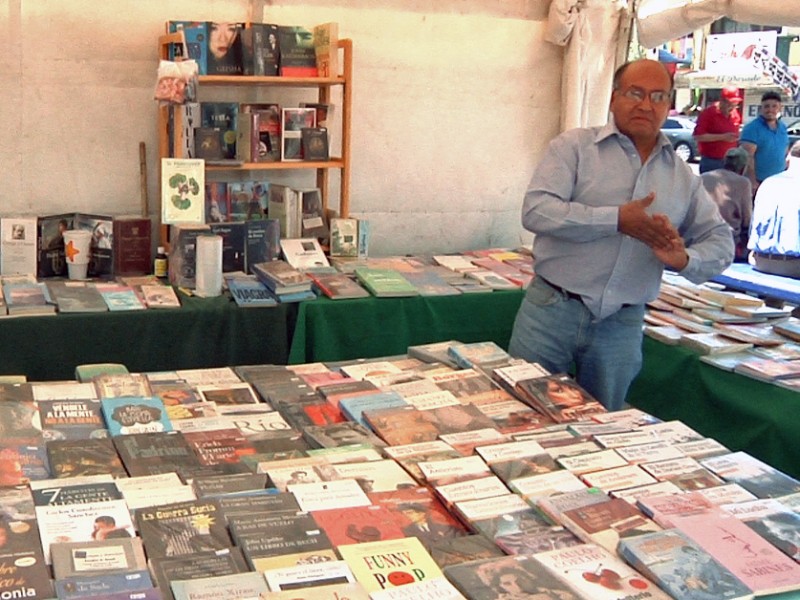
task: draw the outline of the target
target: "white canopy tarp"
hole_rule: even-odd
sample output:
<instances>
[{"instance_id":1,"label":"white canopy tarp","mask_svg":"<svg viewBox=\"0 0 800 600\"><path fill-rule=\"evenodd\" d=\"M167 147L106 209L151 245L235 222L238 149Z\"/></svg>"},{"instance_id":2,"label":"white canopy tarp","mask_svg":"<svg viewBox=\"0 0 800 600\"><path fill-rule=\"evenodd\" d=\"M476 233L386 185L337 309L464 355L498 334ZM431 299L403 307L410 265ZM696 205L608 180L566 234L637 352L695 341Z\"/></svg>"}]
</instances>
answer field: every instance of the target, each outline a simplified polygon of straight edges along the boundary
<instances>
[{"instance_id":1,"label":"white canopy tarp","mask_svg":"<svg viewBox=\"0 0 800 600\"><path fill-rule=\"evenodd\" d=\"M741 23L780 26L800 26L800 3L796 0L639 0L635 16L640 43L649 49L671 40L681 37L722 17L727 17Z\"/></svg>"},{"instance_id":2,"label":"white canopy tarp","mask_svg":"<svg viewBox=\"0 0 800 600\"><path fill-rule=\"evenodd\" d=\"M638 30L639 42L648 49L683 36L726 15L738 22L767 25L800 26L800 0L637 0L551 0L545 37L548 41L565 47L562 80L561 129L604 124L607 120L613 72L625 59L630 29L634 20Z\"/></svg>"}]
</instances>

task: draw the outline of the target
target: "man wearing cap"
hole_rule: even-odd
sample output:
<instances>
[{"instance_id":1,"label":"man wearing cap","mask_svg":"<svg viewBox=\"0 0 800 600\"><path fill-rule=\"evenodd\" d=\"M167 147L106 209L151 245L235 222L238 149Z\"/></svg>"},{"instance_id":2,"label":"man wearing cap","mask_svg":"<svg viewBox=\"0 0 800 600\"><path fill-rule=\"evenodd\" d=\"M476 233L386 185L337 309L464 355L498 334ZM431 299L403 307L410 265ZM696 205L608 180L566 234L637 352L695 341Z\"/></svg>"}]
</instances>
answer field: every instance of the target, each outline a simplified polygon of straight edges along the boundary
<instances>
[{"instance_id":1,"label":"man wearing cap","mask_svg":"<svg viewBox=\"0 0 800 600\"><path fill-rule=\"evenodd\" d=\"M701 175L703 185L717 205L723 218L731 227L735 249L735 261L747 261L747 244L753 204L752 188L750 180L743 175L749 160L749 155L744 149L737 147L726 151L723 161L723 167L706 172Z\"/></svg>"},{"instance_id":2,"label":"man wearing cap","mask_svg":"<svg viewBox=\"0 0 800 600\"><path fill-rule=\"evenodd\" d=\"M723 167L723 159L727 150L736 147L741 123L741 116L736 107L743 101L736 87L727 87L721 90L720 100L706 107L699 115L693 134L698 144L698 150L701 157L698 171L702 173Z\"/></svg>"},{"instance_id":3,"label":"man wearing cap","mask_svg":"<svg viewBox=\"0 0 800 600\"><path fill-rule=\"evenodd\" d=\"M783 172L787 167L786 161L789 148L789 139L786 125L780 120L782 112L782 102L781 95L774 91L769 91L762 94L759 116L745 125L741 133L741 146L752 156L746 174L752 181L754 193L760 184L768 177Z\"/></svg>"}]
</instances>

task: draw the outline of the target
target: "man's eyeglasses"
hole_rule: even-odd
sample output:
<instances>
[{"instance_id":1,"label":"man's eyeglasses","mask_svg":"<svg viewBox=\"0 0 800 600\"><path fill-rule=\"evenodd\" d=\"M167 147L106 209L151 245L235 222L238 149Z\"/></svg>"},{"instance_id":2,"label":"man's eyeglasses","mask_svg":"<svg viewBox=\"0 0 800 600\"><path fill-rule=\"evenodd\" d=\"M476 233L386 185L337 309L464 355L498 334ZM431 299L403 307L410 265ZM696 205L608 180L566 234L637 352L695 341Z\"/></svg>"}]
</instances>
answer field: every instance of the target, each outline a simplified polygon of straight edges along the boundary
<instances>
[{"instance_id":1,"label":"man's eyeglasses","mask_svg":"<svg viewBox=\"0 0 800 600\"><path fill-rule=\"evenodd\" d=\"M635 87L631 87L620 94L628 99L638 103L642 102L648 97L652 105L666 104L670 102L671 96L671 92L660 90L652 91L648 93L640 88Z\"/></svg>"}]
</instances>

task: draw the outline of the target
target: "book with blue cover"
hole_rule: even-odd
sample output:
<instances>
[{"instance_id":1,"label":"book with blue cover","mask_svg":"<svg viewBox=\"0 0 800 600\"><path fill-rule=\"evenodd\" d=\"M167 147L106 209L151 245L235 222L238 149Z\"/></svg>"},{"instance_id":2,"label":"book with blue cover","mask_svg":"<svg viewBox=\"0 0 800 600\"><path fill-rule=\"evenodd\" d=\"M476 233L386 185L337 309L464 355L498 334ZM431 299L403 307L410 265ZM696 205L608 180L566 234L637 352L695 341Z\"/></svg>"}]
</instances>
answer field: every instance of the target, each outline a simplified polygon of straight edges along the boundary
<instances>
[{"instance_id":1,"label":"book with blue cover","mask_svg":"<svg viewBox=\"0 0 800 600\"><path fill-rule=\"evenodd\" d=\"M101 398L101 407L109 432L111 436L125 435L137 433L151 433L172 431L172 423L167 415L163 400L159 397L120 397L118 398Z\"/></svg>"},{"instance_id":2,"label":"book with blue cover","mask_svg":"<svg viewBox=\"0 0 800 600\"><path fill-rule=\"evenodd\" d=\"M376 410L409 405L404 398L398 393L394 391L385 391L372 394L367 394L340 399L339 407L343 414L349 419L358 423L367 428L370 427L363 414L364 410Z\"/></svg>"},{"instance_id":3,"label":"book with blue cover","mask_svg":"<svg viewBox=\"0 0 800 600\"><path fill-rule=\"evenodd\" d=\"M677 529L669 529L661 531L622 539L618 547L618 552L626 562L653 581L673 597L685 600L704 600L712 597L716 600L741 600L753 597L753 592L728 569Z\"/></svg>"},{"instance_id":4,"label":"book with blue cover","mask_svg":"<svg viewBox=\"0 0 800 600\"><path fill-rule=\"evenodd\" d=\"M208 38L208 31L207 22L177 21L173 20L168 22L168 28L170 33L176 33L179 29L183 31L186 44L186 49L188 52L188 56L183 56L178 54L181 50L171 46L170 49L170 60L174 60L177 58L192 59L197 62L199 75L206 75L208 62L207 58L208 52L207 40Z\"/></svg>"},{"instance_id":5,"label":"book with blue cover","mask_svg":"<svg viewBox=\"0 0 800 600\"><path fill-rule=\"evenodd\" d=\"M258 307L273 307L278 305L277 299L270 293L269 289L254 276L251 275L226 278L227 285L231 295L239 307L247 308Z\"/></svg>"}]
</instances>

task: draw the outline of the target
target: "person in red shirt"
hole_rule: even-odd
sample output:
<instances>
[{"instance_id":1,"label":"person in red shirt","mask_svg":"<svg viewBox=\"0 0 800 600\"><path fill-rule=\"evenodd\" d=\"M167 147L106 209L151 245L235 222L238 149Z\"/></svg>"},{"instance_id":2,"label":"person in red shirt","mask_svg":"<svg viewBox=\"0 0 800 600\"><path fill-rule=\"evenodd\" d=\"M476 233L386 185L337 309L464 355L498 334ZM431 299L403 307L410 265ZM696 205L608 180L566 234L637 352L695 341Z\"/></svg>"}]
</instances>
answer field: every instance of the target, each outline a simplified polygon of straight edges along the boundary
<instances>
[{"instance_id":1,"label":"person in red shirt","mask_svg":"<svg viewBox=\"0 0 800 600\"><path fill-rule=\"evenodd\" d=\"M741 116L737 108L742 99L737 88L733 87L727 87L721 90L720 100L706 107L699 115L693 134L697 142L700 156L699 172L702 173L723 167L725 152L737 146L741 122Z\"/></svg>"}]
</instances>

